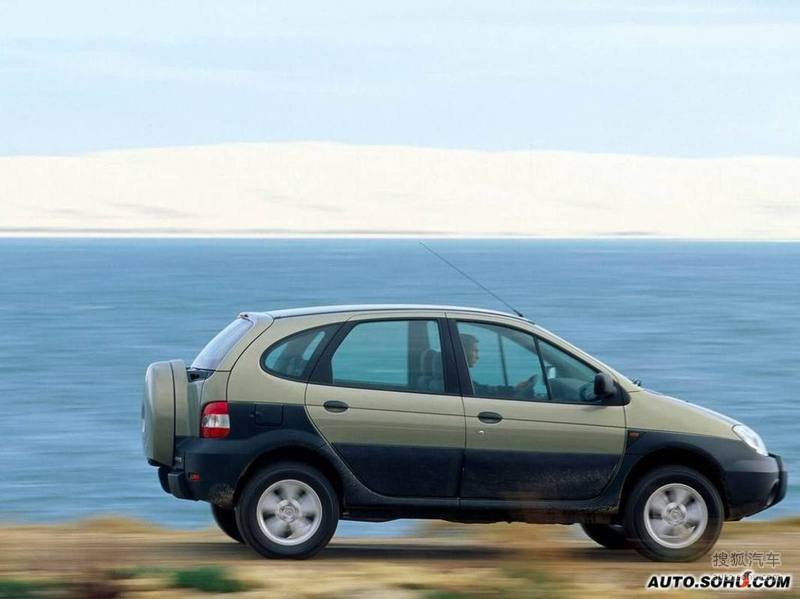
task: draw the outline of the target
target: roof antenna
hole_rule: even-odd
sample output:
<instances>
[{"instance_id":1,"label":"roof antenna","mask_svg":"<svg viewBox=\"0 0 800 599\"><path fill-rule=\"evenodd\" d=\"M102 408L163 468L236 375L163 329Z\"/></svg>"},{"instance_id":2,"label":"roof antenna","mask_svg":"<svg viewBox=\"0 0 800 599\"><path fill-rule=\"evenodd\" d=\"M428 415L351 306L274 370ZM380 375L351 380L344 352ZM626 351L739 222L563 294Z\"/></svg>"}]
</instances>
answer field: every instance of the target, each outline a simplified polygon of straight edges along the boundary
<instances>
[{"instance_id":1,"label":"roof antenna","mask_svg":"<svg viewBox=\"0 0 800 599\"><path fill-rule=\"evenodd\" d=\"M508 308L519 317L524 318L524 315L495 293L458 267L435 251L422 241L419 241L420 245L464 277L483 290Z\"/></svg>"}]
</instances>

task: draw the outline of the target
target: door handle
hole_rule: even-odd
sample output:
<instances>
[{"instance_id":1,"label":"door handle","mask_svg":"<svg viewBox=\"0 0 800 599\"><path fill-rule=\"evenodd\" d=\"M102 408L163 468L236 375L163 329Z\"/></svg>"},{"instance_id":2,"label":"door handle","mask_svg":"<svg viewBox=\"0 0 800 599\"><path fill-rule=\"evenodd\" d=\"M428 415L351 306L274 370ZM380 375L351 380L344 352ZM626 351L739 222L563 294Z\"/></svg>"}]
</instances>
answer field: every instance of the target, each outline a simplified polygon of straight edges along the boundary
<instances>
[{"instance_id":1,"label":"door handle","mask_svg":"<svg viewBox=\"0 0 800 599\"><path fill-rule=\"evenodd\" d=\"M328 411L334 413L340 413L345 411L349 409L349 405L344 402L338 401L326 401L322 406Z\"/></svg>"},{"instance_id":2,"label":"door handle","mask_svg":"<svg viewBox=\"0 0 800 599\"><path fill-rule=\"evenodd\" d=\"M480 412L478 415L478 419L482 422L489 424L495 424L500 422L503 418L501 415L495 412Z\"/></svg>"}]
</instances>

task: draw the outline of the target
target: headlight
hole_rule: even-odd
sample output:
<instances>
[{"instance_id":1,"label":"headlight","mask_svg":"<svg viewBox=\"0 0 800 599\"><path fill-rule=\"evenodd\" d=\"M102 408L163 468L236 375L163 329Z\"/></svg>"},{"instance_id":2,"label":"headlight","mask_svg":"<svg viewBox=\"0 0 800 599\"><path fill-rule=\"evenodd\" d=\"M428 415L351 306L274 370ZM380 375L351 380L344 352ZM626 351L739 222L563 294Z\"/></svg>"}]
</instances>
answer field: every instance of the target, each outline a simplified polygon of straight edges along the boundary
<instances>
[{"instance_id":1,"label":"headlight","mask_svg":"<svg viewBox=\"0 0 800 599\"><path fill-rule=\"evenodd\" d=\"M742 424L734 426L732 430L739 438L758 453L767 457L768 452L765 444L759 435L753 430L747 426Z\"/></svg>"}]
</instances>

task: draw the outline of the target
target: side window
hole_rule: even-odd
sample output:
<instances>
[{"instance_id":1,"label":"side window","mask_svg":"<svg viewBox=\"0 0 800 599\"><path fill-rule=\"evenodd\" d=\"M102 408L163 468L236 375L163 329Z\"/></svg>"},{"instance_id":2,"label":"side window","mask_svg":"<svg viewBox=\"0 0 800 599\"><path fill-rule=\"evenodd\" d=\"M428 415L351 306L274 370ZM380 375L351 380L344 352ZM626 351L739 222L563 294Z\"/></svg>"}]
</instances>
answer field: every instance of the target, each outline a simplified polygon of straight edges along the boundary
<instances>
[{"instance_id":1,"label":"side window","mask_svg":"<svg viewBox=\"0 0 800 599\"><path fill-rule=\"evenodd\" d=\"M522 399L544 401L548 400L547 388L533 335L514 329L490 324L462 321L457 323L457 329L472 383L474 395L481 397L504 399Z\"/></svg>"},{"instance_id":2,"label":"side window","mask_svg":"<svg viewBox=\"0 0 800 599\"><path fill-rule=\"evenodd\" d=\"M571 355L544 341L540 340L539 345L542 358L546 370L553 401L565 403L582 403L598 401L594 391L594 379L597 371Z\"/></svg>"},{"instance_id":3,"label":"side window","mask_svg":"<svg viewBox=\"0 0 800 599\"><path fill-rule=\"evenodd\" d=\"M443 365L438 323L433 320L393 320L389 321L369 321L355 325L335 351L331 359L331 382L335 385L404 391L444 393Z\"/></svg>"},{"instance_id":4,"label":"side window","mask_svg":"<svg viewBox=\"0 0 800 599\"><path fill-rule=\"evenodd\" d=\"M332 325L324 327L312 329L292 335L269 348L262 358L262 366L267 371L284 377L301 380L305 380L310 374L309 370L318 355L327 343L339 325Z\"/></svg>"}]
</instances>

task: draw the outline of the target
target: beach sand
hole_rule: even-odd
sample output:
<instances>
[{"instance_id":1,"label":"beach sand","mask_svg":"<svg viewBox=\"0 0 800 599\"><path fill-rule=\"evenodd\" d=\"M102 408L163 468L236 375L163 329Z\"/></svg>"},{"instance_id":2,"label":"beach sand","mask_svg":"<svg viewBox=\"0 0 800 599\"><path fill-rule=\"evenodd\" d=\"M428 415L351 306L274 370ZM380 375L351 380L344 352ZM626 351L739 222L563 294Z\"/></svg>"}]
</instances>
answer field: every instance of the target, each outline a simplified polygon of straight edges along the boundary
<instances>
[{"instance_id":1,"label":"beach sand","mask_svg":"<svg viewBox=\"0 0 800 599\"><path fill-rule=\"evenodd\" d=\"M541 151L494 152L385 146L362 146L327 143L267 143L109 151L73 156L0 156L0 236L283 236L600 237L673 237L693 239L800 239L800 158L760 157L689 159Z\"/></svg>"}]
</instances>

